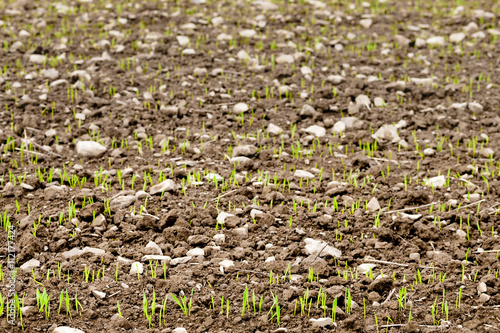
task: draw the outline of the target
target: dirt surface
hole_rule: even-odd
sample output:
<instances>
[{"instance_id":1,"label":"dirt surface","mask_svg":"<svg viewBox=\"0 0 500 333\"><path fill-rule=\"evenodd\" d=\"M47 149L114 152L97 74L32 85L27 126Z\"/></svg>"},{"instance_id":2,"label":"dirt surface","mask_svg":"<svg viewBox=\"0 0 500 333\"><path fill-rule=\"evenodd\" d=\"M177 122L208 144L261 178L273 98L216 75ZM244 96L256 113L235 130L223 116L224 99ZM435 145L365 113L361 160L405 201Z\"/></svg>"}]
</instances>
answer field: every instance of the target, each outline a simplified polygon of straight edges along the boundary
<instances>
[{"instance_id":1,"label":"dirt surface","mask_svg":"<svg viewBox=\"0 0 500 333\"><path fill-rule=\"evenodd\" d=\"M500 163L499 22L500 6L496 1L235 1L20 1L1 2L0 158L0 332L327 332L498 332L500 328L500 272L497 210L500 206ZM9 258L15 255L16 270L13 278ZM7 317L11 303L15 319Z\"/></svg>"}]
</instances>

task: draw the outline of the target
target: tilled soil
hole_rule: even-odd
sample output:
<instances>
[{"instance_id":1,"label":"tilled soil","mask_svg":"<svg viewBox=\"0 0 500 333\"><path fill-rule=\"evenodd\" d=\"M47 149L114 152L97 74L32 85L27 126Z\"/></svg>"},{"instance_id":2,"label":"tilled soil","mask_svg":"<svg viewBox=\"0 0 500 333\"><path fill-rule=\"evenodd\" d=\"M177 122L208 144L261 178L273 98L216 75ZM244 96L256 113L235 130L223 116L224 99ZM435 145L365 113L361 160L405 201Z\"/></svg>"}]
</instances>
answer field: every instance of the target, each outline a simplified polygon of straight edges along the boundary
<instances>
[{"instance_id":1,"label":"tilled soil","mask_svg":"<svg viewBox=\"0 0 500 333\"><path fill-rule=\"evenodd\" d=\"M494 332L500 329L500 273L497 210L500 206L500 166L499 67L500 5L494 1L274 1L106 1L88 0L52 2L19 0L0 3L2 41L0 87L1 114L0 323L1 332L315 332L337 330L343 332ZM13 278L8 259L15 254L17 270ZM9 323L9 304L13 304L14 324Z\"/></svg>"}]
</instances>

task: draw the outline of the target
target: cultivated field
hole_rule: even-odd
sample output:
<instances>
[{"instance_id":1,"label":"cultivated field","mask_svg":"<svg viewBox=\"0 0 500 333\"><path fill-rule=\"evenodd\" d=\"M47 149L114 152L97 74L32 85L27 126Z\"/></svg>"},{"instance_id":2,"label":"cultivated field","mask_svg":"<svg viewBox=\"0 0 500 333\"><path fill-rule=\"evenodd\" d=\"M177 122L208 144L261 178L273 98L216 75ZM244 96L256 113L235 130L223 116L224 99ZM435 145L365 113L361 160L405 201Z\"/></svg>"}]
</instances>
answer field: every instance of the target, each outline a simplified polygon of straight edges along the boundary
<instances>
[{"instance_id":1,"label":"cultivated field","mask_svg":"<svg viewBox=\"0 0 500 333\"><path fill-rule=\"evenodd\" d=\"M500 328L500 247L498 238L500 202L500 78L500 5L497 1L297 0L218 1L206 0L157 1L77 0L41 1L3 0L0 9L0 332L90 333L95 332L427 332L498 332Z\"/></svg>"}]
</instances>

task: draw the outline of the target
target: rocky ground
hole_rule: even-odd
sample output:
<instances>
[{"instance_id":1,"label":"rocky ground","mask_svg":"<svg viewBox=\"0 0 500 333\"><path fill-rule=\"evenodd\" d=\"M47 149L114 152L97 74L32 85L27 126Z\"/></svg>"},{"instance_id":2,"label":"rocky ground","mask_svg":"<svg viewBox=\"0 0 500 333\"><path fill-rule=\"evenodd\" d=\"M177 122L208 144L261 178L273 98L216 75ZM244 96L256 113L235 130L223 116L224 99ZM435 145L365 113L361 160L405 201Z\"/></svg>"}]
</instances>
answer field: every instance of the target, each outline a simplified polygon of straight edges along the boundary
<instances>
[{"instance_id":1,"label":"rocky ground","mask_svg":"<svg viewBox=\"0 0 500 333\"><path fill-rule=\"evenodd\" d=\"M68 333L113 332L404 332L498 332L500 328L500 245L498 239L500 124L499 64L500 6L496 1L323 1L315 0L265 1L119 1L77 0L56 1L5 1L1 3L0 96L0 331ZM7 259L15 253L17 269L13 278ZM15 315L14 326L8 322L10 307ZM16 296L8 294L13 281L16 287Z\"/></svg>"}]
</instances>

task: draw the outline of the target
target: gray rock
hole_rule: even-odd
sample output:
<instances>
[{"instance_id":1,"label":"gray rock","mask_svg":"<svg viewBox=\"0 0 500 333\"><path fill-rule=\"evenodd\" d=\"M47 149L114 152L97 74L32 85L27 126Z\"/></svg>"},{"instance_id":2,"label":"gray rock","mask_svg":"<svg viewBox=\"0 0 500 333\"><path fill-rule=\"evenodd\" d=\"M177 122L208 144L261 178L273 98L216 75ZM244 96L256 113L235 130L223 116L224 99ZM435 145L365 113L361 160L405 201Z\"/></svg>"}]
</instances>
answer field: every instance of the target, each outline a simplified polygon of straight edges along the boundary
<instances>
[{"instance_id":1,"label":"gray rock","mask_svg":"<svg viewBox=\"0 0 500 333\"><path fill-rule=\"evenodd\" d=\"M484 293L480 295L479 300L480 303L487 303L490 299L491 297L487 294Z\"/></svg>"},{"instance_id":2,"label":"gray rock","mask_svg":"<svg viewBox=\"0 0 500 333\"><path fill-rule=\"evenodd\" d=\"M312 125L305 129L305 132L309 134L313 135L317 137L322 137L326 135L326 130L324 127L316 125Z\"/></svg>"},{"instance_id":3,"label":"gray rock","mask_svg":"<svg viewBox=\"0 0 500 333\"><path fill-rule=\"evenodd\" d=\"M173 333L188 333L188 332L185 328L181 327L179 327L175 328L172 332Z\"/></svg>"},{"instance_id":4,"label":"gray rock","mask_svg":"<svg viewBox=\"0 0 500 333\"><path fill-rule=\"evenodd\" d=\"M135 203L137 199L134 195L123 195L125 196L120 196L112 199L110 202L110 209L114 210L118 210L127 208Z\"/></svg>"},{"instance_id":5,"label":"gray rock","mask_svg":"<svg viewBox=\"0 0 500 333\"><path fill-rule=\"evenodd\" d=\"M234 157L239 156L254 156L258 149L253 145L244 145L242 146L238 146L233 148L233 155Z\"/></svg>"},{"instance_id":6,"label":"gray rock","mask_svg":"<svg viewBox=\"0 0 500 333\"><path fill-rule=\"evenodd\" d=\"M135 277L139 272L140 276L143 272L143 264L139 262L135 262L131 264L131 268L129 272L130 275L134 275Z\"/></svg>"},{"instance_id":7,"label":"gray rock","mask_svg":"<svg viewBox=\"0 0 500 333\"><path fill-rule=\"evenodd\" d=\"M291 55L282 54L276 58L276 62L277 64L281 64L286 63L291 64L295 62L295 58Z\"/></svg>"},{"instance_id":8,"label":"gray rock","mask_svg":"<svg viewBox=\"0 0 500 333\"><path fill-rule=\"evenodd\" d=\"M151 187L150 190L150 194L153 195L160 194L164 192L170 192L175 190L176 189L176 185L174 181L169 179L167 179L162 182Z\"/></svg>"},{"instance_id":9,"label":"gray rock","mask_svg":"<svg viewBox=\"0 0 500 333\"><path fill-rule=\"evenodd\" d=\"M29 62L31 62L37 64L42 64L46 62L47 61L47 57L44 55L35 54L31 54L29 57Z\"/></svg>"},{"instance_id":10,"label":"gray rock","mask_svg":"<svg viewBox=\"0 0 500 333\"><path fill-rule=\"evenodd\" d=\"M486 158L491 158L494 154L494 150L490 148L483 148L480 153L481 153L482 156Z\"/></svg>"},{"instance_id":11,"label":"gray rock","mask_svg":"<svg viewBox=\"0 0 500 333\"><path fill-rule=\"evenodd\" d=\"M160 247L155 242L151 241L150 240L146 246L146 248L150 248L154 250L158 255L162 256L163 254L163 253Z\"/></svg>"},{"instance_id":12,"label":"gray rock","mask_svg":"<svg viewBox=\"0 0 500 333\"><path fill-rule=\"evenodd\" d=\"M373 270L376 266L375 264L365 263L360 265L357 268L358 273L362 274L366 274L371 268Z\"/></svg>"},{"instance_id":13,"label":"gray rock","mask_svg":"<svg viewBox=\"0 0 500 333\"><path fill-rule=\"evenodd\" d=\"M79 329L75 328L73 328L65 326L61 326L54 329L53 333L85 333L85 332Z\"/></svg>"},{"instance_id":14,"label":"gray rock","mask_svg":"<svg viewBox=\"0 0 500 333\"><path fill-rule=\"evenodd\" d=\"M428 45L443 46L446 44L445 39L443 36L435 36L427 39L426 42Z\"/></svg>"},{"instance_id":15,"label":"gray rock","mask_svg":"<svg viewBox=\"0 0 500 333\"><path fill-rule=\"evenodd\" d=\"M99 291L94 289L93 291L92 289L92 293L96 298L100 299L104 299L106 297L106 293Z\"/></svg>"},{"instance_id":16,"label":"gray rock","mask_svg":"<svg viewBox=\"0 0 500 333\"><path fill-rule=\"evenodd\" d=\"M394 125L390 124L392 125L385 124L387 125L384 125L372 135L373 138L380 141L380 140L384 140L392 142L398 142L401 140L397 132L397 128Z\"/></svg>"},{"instance_id":17,"label":"gray rock","mask_svg":"<svg viewBox=\"0 0 500 333\"><path fill-rule=\"evenodd\" d=\"M58 78L59 76L59 71L58 71L54 68L51 68L47 69L42 69L42 71L41 72L43 77L49 79L54 80Z\"/></svg>"},{"instance_id":18,"label":"gray rock","mask_svg":"<svg viewBox=\"0 0 500 333\"><path fill-rule=\"evenodd\" d=\"M310 238L306 238L304 241L306 245L305 246L305 252L309 255L318 255L320 252L319 257L322 257L327 255L338 258L341 256L341 251L337 249L334 247L327 245L327 243L319 240L315 240Z\"/></svg>"},{"instance_id":19,"label":"gray rock","mask_svg":"<svg viewBox=\"0 0 500 333\"><path fill-rule=\"evenodd\" d=\"M483 109L484 109L482 105L474 101L475 102L472 102L468 103L468 109L475 113L479 113L483 111Z\"/></svg>"},{"instance_id":20,"label":"gray rock","mask_svg":"<svg viewBox=\"0 0 500 333\"><path fill-rule=\"evenodd\" d=\"M450 42L455 43L459 43L463 41L465 39L466 35L464 33L460 32L456 33L452 33L449 37Z\"/></svg>"},{"instance_id":21,"label":"gray rock","mask_svg":"<svg viewBox=\"0 0 500 333\"><path fill-rule=\"evenodd\" d=\"M343 76L339 75L330 75L327 77L327 81L333 84L333 85L337 85L341 83L345 80Z\"/></svg>"},{"instance_id":22,"label":"gray rock","mask_svg":"<svg viewBox=\"0 0 500 333\"><path fill-rule=\"evenodd\" d=\"M39 261L35 259L32 259L22 265L20 268L25 271L31 272L31 270L35 268L40 267L40 263Z\"/></svg>"},{"instance_id":23,"label":"gray rock","mask_svg":"<svg viewBox=\"0 0 500 333\"><path fill-rule=\"evenodd\" d=\"M378 198L372 197L370 201L368 202L367 207L367 211L371 213L379 211L381 207L379 203L377 199Z\"/></svg>"},{"instance_id":24,"label":"gray rock","mask_svg":"<svg viewBox=\"0 0 500 333\"><path fill-rule=\"evenodd\" d=\"M194 248L190 250L189 250L186 255L191 257L200 256L205 256L205 251L201 248Z\"/></svg>"},{"instance_id":25,"label":"gray rock","mask_svg":"<svg viewBox=\"0 0 500 333\"><path fill-rule=\"evenodd\" d=\"M265 132L275 136L280 135L282 133L282 129L279 127L271 123L270 123L267 128Z\"/></svg>"},{"instance_id":26,"label":"gray rock","mask_svg":"<svg viewBox=\"0 0 500 333\"><path fill-rule=\"evenodd\" d=\"M485 283L484 282L480 282L478 285L477 289L479 293L486 293L487 289L487 287Z\"/></svg>"},{"instance_id":27,"label":"gray rock","mask_svg":"<svg viewBox=\"0 0 500 333\"><path fill-rule=\"evenodd\" d=\"M312 318L308 321L310 322L312 326L321 327L327 327L333 325L332 318L328 318L326 317L324 318L317 318L319 319Z\"/></svg>"},{"instance_id":28,"label":"gray rock","mask_svg":"<svg viewBox=\"0 0 500 333\"><path fill-rule=\"evenodd\" d=\"M183 256L185 257L176 258L171 260L170 263L171 266L175 266L181 264L183 264L188 262L193 258L190 256Z\"/></svg>"},{"instance_id":29,"label":"gray rock","mask_svg":"<svg viewBox=\"0 0 500 333\"><path fill-rule=\"evenodd\" d=\"M233 112L239 115L240 113L244 113L248 111L249 110L249 106L245 103L237 103L233 108Z\"/></svg>"},{"instance_id":30,"label":"gray rock","mask_svg":"<svg viewBox=\"0 0 500 333\"><path fill-rule=\"evenodd\" d=\"M360 106L363 105L370 106L371 102L369 97L365 95L361 94L363 95L358 95L355 100L356 105Z\"/></svg>"},{"instance_id":31,"label":"gray rock","mask_svg":"<svg viewBox=\"0 0 500 333\"><path fill-rule=\"evenodd\" d=\"M415 262L421 261L420 260L420 254L418 253L412 253L409 255L409 259Z\"/></svg>"},{"instance_id":32,"label":"gray rock","mask_svg":"<svg viewBox=\"0 0 500 333\"><path fill-rule=\"evenodd\" d=\"M76 146L77 154L82 157L100 157L105 153L107 149L99 143L98 142L90 141L79 141Z\"/></svg>"},{"instance_id":33,"label":"gray rock","mask_svg":"<svg viewBox=\"0 0 500 333\"><path fill-rule=\"evenodd\" d=\"M307 178L311 179L315 177L313 174L304 170L296 170L294 174L295 177L300 178Z\"/></svg>"},{"instance_id":34,"label":"gray rock","mask_svg":"<svg viewBox=\"0 0 500 333\"><path fill-rule=\"evenodd\" d=\"M368 19L363 19L359 21L359 23L362 27L366 29L370 28L373 22L371 19L367 18Z\"/></svg>"},{"instance_id":35,"label":"gray rock","mask_svg":"<svg viewBox=\"0 0 500 333\"><path fill-rule=\"evenodd\" d=\"M141 261L149 262L150 260L153 261L159 261L163 263L163 262L170 263L171 259L172 260L170 256L156 255L146 255L141 258Z\"/></svg>"},{"instance_id":36,"label":"gray rock","mask_svg":"<svg viewBox=\"0 0 500 333\"><path fill-rule=\"evenodd\" d=\"M83 251L77 248L74 248L68 251L63 252L62 255L63 259L68 259L74 257L72 256L77 256L77 257L81 256L81 255Z\"/></svg>"},{"instance_id":37,"label":"gray rock","mask_svg":"<svg viewBox=\"0 0 500 333\"><path fill-rule=\"evenodd\" d=\"M433 177L426 180L424 180L425 185L431 187L441 187L445 185L446 180L444 175L440 175L440 176Z\"/></svg>"},{"instance_id":38,"label":"gray rock","mask_svg":"<svg viewBox=\"0 0 500 333\"><path fill-rule=\"evenodd\" d=\"M232 230L233 235L237 236L242 239L244 239L248 238L248 226L244 226L246 227L236 228Z\"/></svg>"}]
</instances>

